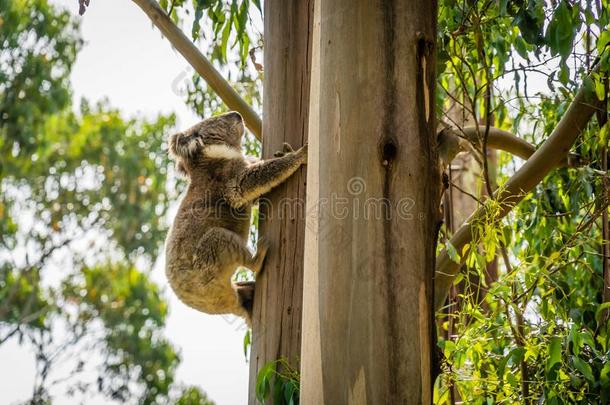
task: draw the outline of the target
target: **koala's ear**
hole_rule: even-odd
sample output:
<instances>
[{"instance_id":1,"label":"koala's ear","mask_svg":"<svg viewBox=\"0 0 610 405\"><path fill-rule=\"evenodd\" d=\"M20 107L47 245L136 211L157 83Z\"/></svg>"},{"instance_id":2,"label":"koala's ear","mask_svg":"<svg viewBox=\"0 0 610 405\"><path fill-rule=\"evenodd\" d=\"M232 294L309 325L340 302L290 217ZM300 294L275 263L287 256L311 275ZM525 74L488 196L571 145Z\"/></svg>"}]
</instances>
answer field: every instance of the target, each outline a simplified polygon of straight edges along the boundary
<instances>
[{"instance_id":1,"label":"koala's ear","mask_svg":"<svg viewBox=\"0 0 610 405\"><path fill-rule=\"evenodd\" d=\"M188 177L188 173L186 169L186 165L184 163L181 159L178 159L176 162L176 170L178 173L180 175L184 177Z\"/></svg>"},{"instance_id":2,"label":"koala's ear","mask_svg":"<svg viewBox=\"0 0 610 405\"><path fill-rule=\"evenodd\" d=\"M177 152L176 150L178 133L171 134L168 140L168 152L170 156L175 157L177 156Z\"/></svg>"}]
</instances>

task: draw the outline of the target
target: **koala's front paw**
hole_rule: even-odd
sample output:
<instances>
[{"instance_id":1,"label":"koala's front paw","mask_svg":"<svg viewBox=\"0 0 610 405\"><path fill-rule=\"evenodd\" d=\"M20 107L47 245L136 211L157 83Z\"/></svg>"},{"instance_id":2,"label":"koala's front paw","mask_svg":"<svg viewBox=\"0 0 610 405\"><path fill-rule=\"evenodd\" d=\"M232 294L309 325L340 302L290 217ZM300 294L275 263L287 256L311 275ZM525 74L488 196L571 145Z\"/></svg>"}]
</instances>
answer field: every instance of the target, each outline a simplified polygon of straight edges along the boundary
<instances>
[{"instance_id":1,"label":"koala's front paw","mask_svg":"<svg viewBox=\"0 0 610 405\"><path fill-rule=\"evenodd\" d=\"M274 154L275 157L282 157L289 153L290 153L294 152L293 148L287 143L283 143L283 149L279 151L276 151Z\"/></svg>"}]
</instances>

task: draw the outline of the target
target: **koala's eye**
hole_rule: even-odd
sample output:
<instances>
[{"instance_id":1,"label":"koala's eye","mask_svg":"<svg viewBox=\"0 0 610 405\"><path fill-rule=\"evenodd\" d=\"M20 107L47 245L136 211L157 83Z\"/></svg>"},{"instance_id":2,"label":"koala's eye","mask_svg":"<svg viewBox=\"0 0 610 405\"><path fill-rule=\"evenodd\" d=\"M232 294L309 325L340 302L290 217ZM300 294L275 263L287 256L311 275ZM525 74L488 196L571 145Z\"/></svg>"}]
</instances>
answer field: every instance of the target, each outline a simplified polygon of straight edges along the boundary
<instances>
[{"instance_id":1,"label":"koala's eye","mask_svg":"<svg viewBox=\"0 0 610 405\"><path fill-rule=\"evenodd\" d=\"M190 141L193 137L193 135L183 135L179 140L180 143L183 144L184 144Z\"/></svg>"}]
</instances>

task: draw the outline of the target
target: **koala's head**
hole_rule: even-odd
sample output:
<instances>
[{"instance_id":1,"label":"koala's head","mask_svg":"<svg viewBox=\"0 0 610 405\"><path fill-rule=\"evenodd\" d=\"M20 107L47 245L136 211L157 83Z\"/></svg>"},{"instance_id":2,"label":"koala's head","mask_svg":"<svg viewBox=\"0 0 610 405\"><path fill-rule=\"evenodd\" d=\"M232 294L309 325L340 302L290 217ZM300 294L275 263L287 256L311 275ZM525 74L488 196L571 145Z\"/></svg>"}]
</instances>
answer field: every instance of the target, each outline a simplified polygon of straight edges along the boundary
<instances>
[{"instance_id":1,"label":"koala's head","mask_svg":"<svg viewBox=\"0 0 610 405\"><path fill-rule=\"evenodd\" d=\"M217 145L237 150L241 149L241 141L244 131L244 125L243 120L240 114L236 112L231 112L206 119L185 131L171 135L169 139L169 153L176 159L178 171L188 175L196 164L205 158L205 149L213 145Z\"/></svg>"}]
</instances>

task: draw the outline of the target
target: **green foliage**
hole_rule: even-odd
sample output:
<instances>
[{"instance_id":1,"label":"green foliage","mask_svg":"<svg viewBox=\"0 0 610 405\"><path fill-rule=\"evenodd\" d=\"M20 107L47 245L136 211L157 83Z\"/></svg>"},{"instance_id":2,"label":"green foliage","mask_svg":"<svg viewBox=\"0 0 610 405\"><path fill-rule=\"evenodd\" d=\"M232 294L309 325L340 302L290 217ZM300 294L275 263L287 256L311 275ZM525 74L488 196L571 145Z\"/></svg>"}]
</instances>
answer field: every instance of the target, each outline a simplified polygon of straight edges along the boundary
<instances>
[{"instance_id":1,"label":"green foliage","mask_svg":"<svg viewBox=\"0 0 610 405\"><path fill-rule=\"evenodd\" d=\"M249 53L251 44L256 44L260 41L261 35L254 32L253 17L261 18L262 9L260 0L193 0L191 9L187 7L187 3L183 0L160 0L159 4L172 18L176 22L180 21L180 9L184 9L186 13L195 12L191 32L192 40L197 40L201 37L206 38L206 32L210 37L212 47L211 58L222 64L227 64L230 50L236 50L242 69L245 64ZM255 39L257 35L260 39Z\"/></svg>"},{"instance_id":2,"label":"green foliage","mask_svg":"<svg viewBox=\"0 0 610 405\"><path fill-rule=\"evenodd\" d=\"M300 377L298 370L293 369L285 358L282 358L265 364L260 370L257 376L255 391L257 400L264 405L266 400L273 394L273 403L279 405L298 405L299 401Z\"/></svg>"},{"instance_id":3,"label":"green foliage","mask_svg":"<svg viewBox=\"0 0 610 405\"><path fill-rule=\"evenodd\" d=\"M3 304L0 307L0 321L12 324L21 324L30 328L41 329L45 328L45 315L55 310L53 302L49 300L44 296L40 283L40 270L37 268L30 268L21 272L14 272L7 263L3 263L0 267L0 300Z\"/></svg>"},{"instance_id":4,"label":"green foliage","mask_svg":"<svg viewBox=\"0 0 610 405\"><path fill-rule=\"evenodd\" d=\"M486 200L487 218L474 225L474 240L459 253L447 243L448 252L455 261L461 256L466 260L453 299L457 306L440 323L439 346L443 354L442 373L435 384L435 404L452 404L458 399L470 404L511 403L610 403L608 328L605 304L601 293L604 288L602 261L600 256L602 215L608 208L607 173L600 170L608 142L601 114L589 125L575 149L587 165L580 168L555 170L502 222L493 221L503 202ZM439 95L437 102L444 121L454 125L451 109L461 108L470 122L480 122L480 137L472 146L482 152L486 125L500 127L519 134L536 146L545 140L558 123L595 58L601 59L601 71L583 84L592 98L607 99L607 49L609 16L606 2L544 1L540 0L461 3L447 0L440 3L439 28ZM509 155L501 154L498 164L498 183L502 185L519 164ZM495 266L499 275L494 279L488 271Z\"/></svg>"},{"instance_id":5,"label":"green foliage","mask_svg":"<svg viewBox=\"0 0 610 405\"><path fill-rule=\"evenodd\" d=\"M555 10L546 30L545 36L545 40L551 50L552 56L559 54L565 60L571 53L573 49L573 42L580 28L581 23L580 16L580 11L578 7L573 7L568 1L561 1Z\"/></svg>"},{"instance_id":6,"label":"green foliage","mask_svg":"<svg viewBox=\"0 0 610 405\"><path fill-rule=\"evenodd\" d=\"M165 138L175 122L173 115L148 120L137 118L127 119L105 102L93 106L83 99L77 113L71 102L69 75L81 42L77 26L68 13L51 6L46 0L0 0L0 193L0 345L14 337L35 354L36 376L31 403L51 403L60 392L83 397L98 393L115 402L149 404L165 403L212 404L202 392L193 387L176 396L174 373L180 359L174 348L162 335L168 308L158 286L150 280L148 271L159 253L167 228L165 217L170 201L177 196L168 191L167 179L172 179Z\"/></svg>"},{"instance_id":7,"label":"green foliage","mask_svg":"<svg viewBox=\"0 0 610 405\"><path fill-rule=\"evenodd\" d=\"M137 384L142 392L138 402L142 404L155 404L167 398L173 379L173 375L179 359L170 343L163 338L160 332L164 326L167 313L167 305L161 296L157 285L151 282L147 275L128 265L108 263L91 268L85 267L78 276L74 276L64 282L62 294L65 301L76 306L73 328L81 330L94 327L93 322L101 322L104 361L102 366L103 373L98 380L98 389L109 397L122 401L128 401L134 389L133 384Z\"/></svg>"},{"instance_id":8,"label":"green foliage","mask_svg":"<svg viewBox=\"0 0 610 405\"><path fill-rule=\"evenodd\" d=\"M48 4L48 0L0 0L0 39L0 95L0 175L27 169L27 164L22 161L37 150L40 139L40 130L47 116L60 111L69 105L72 96L68 85L70 69L82 42L77 32L77 26L66 11L59 12Z\"/></svg>"},{"instance_id":9,"label":"green foliage","mask_svg":"<svg viewBox=\"0 0 610 405\"><path fill-rule=\"evenodd\" d=\"M174 117L159 117L154 121L137 120L123 121L118 111L99 105L92 109L84 102L80 118L70 112L63 112L48 119L43 132L48 135L36 150L37 160L29 169L26 175L29 180L41 185L44 178L44 188L34 189L32 199L53 207L53 211L41 211L40 216L47 215L58 224L65 220L66 214L97 214L125 254L155 254L163 241L165 230L162 220L169 203L166 193L166 176L169 163L164 144L164 137L173 125ZM96 187L75 187L81 177L88 175L88 171L94 171ZM124 216L118 218L115 212L122 212Z\"/></svg>"},{"instance_id":10,"label":"green foliage","mask_svg":"<svg viewBox=\"0 0 610 405\"><path fill-rule=\"evenodd\" d=\"M206 395L201 390L196 387L187 387L183 392L179 398L175 401L175 405L214 405L214 403L208 399Z\"/></svg>"}]
</instances>

